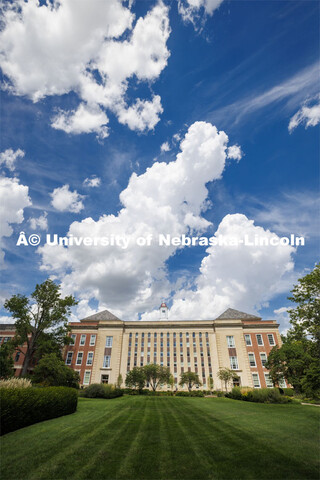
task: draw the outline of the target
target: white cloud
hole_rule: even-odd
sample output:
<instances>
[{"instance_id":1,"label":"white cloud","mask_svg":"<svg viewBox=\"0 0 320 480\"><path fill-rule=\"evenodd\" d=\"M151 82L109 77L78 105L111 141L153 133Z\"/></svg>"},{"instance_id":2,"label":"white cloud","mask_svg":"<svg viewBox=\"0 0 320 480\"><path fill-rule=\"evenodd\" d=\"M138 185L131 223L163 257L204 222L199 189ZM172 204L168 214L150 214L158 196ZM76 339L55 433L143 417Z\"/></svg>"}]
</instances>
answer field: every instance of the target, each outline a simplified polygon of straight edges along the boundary
<instances>
[{"instance_id":1,"label":"white cloud","mask_svg":"<svg viewBox=\"0 0 320 480\"><path fill-rule=\"evenodd\" d=\"M101 179L98 177L94 175L92 177L88 178L86 178L83 182L83 186L88 187L94 188L95 187L99 187L101 184Z\"/></svg>"},{"instance_id":2,"label":"white cloud","mask_svg":"<svg viewBox=\"0 0 320 480\"><path fill-rule=\"evenodd\" d=\"M79 213L84 207L82 200L85 196L78 194L77 190L73 191L69 191L69 185L67 184L59 188L54 189L50 195L52 198L51 205L52 203L53 207L59 211L64 212L69 211L67 212Z\"/></svg>"},{"instance_id":3,"label":"white cloud","mask_svg":"<svg viewBox=\"0 0 320 480\"><path fill-rule=\"evenodd\" d=\"M224 0L178 0L178 10L182 18L185 23L192 23L196 30L200 30L205 22L207 15L212 16L215 10L217 10L223 1Z\"/></svg>"},{"instance_id":4,"label":"white cloud","mask_svg":"<svg viewBox=\"0 0 320 480\"><path fill-rule=\"evenodd\" d=\"M160 147L161 152L166 152L170 151L170 146L168 142L164 142Z\"/></svg>"},{"instance_id":5,"label":"white cloud","mask_svg":"<svg viewBox=\"0 0 320 480\"><path fill-rule=\"evenodd\" d=\"M218 132L216 128L210 124L196 121L189 129L180 146L181 150L174 161L167 163L156 162L141 175L132 174L126 189L121 192L120 199L123 207L117 215L103 215L96 221L89 217L80 222L74 222L70 225L69 234L75 236L103 237L113 235L129 236L132 241L126 250L119 247L60 247L46 246L39 248L43 259L43 268L59 276L65 292L77 293L81 299L96 298L100 303L100 308L104 306L128 318L138 312L154 308L155 299L166 296L171 287L166 277L166 261L176 251L176 247L160 247L156 241L149 247L138 247L135 242L138 237L152 234L156 240L160 233L178 235L189 232L204 232L211 223L202 217L208 192L206 186L207 182L220 178L225 166L228 137L224 132Z\"/></svg>"},{"instance_id":6,"label":"white cloud","mask_svg":"<svg viewBox=\"0 0 320 480\"><path fill-rule=\"evenodd\" d=\"M29 221L30 227L33 230L41 229L39 230L48 230L48 223L47 216L47 212L44 212L43 215L42 215L37 218L29 218L28 223Z\"/></svg>"},{"instance_id":7,"label":"white cloud","mask_svg":"<svg viewBox=\"0 0 320 480\"><path fill-rule=\"evenodd\" d=\"M228 148L227 153L227 157L231 159L233 159L239 161L241 160L243 154L240 147L238 145L234 145L229 147Z\"/></svg>"},{"instance_id":8,"label":"white cloud","mask_svg":"<svg viewBox=\"0 0 320 480\"><path fill-rule=\"evenodd\" d=\"M280 333L285 335L291 326L290 322L290 318L288 312L289 307L280 307L279 309L275 309L274 312L276 319L280 324Z\"/></svg>"},{"instance_id":9,"label":"white cloud","mask_svg":"<svg viewBox=\"0 0 320 480\"><path fill-rule=\"evenodd\" d=\"M0 316L0 324L13 324L15 323L15 319L13 317L7 316Z\"/></svg>"},{"instance_id":10,"label":"white cloud","mask_svg":"<svg viewBox=\"0 0 320 480\"><path fill-rule=\"evenodd\" d=\"M97 138L103 139L109 136L107 124L109 121L107 116L98 106L90 107L82 103L81 103L76 110L66 112L61 109L52 119L52 127L58 130L62 130L68 133L74 134L89 133L97 133Z\"/></svg>"},{"instance_id":11,"label":"white cloud","mask_svg":"<svg viewBox=\"0 0 320 480\"><path fill-rule=\"evenodd\" d=\"M290 120L289 124L288 129L290 133L298 126L304 124L306 129L311 126L315 126L320 123L320 102L311 106L304 105L299 110Z\"/></svg>"},{"instance_id":12,"label":"white cloud","mask_svg":"<svg viewBox=\"0 0 320 480\"><path fill-rule=\"evenodd\" d=\"M160 97L154 96L152 100L144 99L134 99L129 107L126 98L130 79L149 83L157 79L167 64L169 53L166 43L170 33L168 17L168 9L161 0L142 18L135 19L129 8L125 7L120 0L109 0L105 2L98 0L83 1L71 0L63 0L41 4L36 0L25 2L14 0L5 6L3 17L3 29L0 35L2 47L0 54L0 65L8 80L7 86L14 95L26 95L35 102L49 95L62 95L73 91L80 97L80 105L76 110L61 112L53 119L53 127L71 133L96 132L100 138L107 136L106 124L108 120L105 110L110 110L118 117L119 121L138 131L154 128L162 111Z\"/></svg>"},{"instance_id":13,"label":"white cloud","mask_svg":"<svg viewBox=\"0 0 320 480\"><path fill-rule=\"evenodd\" d=\"M213 319L229 307L248 312L256 312L263 304L281 291L286 290L291 283L290 273L293 268L292 254L296 250L290 246L247 246L240 243L234 247L221 245L207 248L207 254L201 262L200 273L192 288L181 289L174 295L170 315L170 319ZM240 214L226 215L216 231L215 236L221 236L227 239L243 239L246 234L252 240L256 235L269 238L278 237L273 233L256 225L244 215ZM155 311L143 316L143 319L156 319L159 314Z\"/></svg>"},{"instance_id":14,"label":"white cloud","mask_svg":"<svg viewBox=\"0 0 320 480\"><path fill-rule=\"evenodd\" d=\"M29 191L28 186L20 184L18 179L14 178L2 177L0 179L0 233L1 231L0 243L3 248L3 237L10 237L13 232L12 224L19 224L23 222L24 218L24 208L30 206L32 203L29 197ZM4 252L0 250L0 260L3 261L4 257Z\"/></svg>"},{"instance_id":15,"label":"white cloud","mask_svg":"<svg viewBox=\"0 0 320 480\"><path fill-rule=\"evenodd\" d=\"M11 171L15 171L15 163L18 158L23 158L25 154L24 150L18 149L15 151L10 148L5 150L5 151L0 153L0 165L3 165Z\"/></svg>"}]
</instances>

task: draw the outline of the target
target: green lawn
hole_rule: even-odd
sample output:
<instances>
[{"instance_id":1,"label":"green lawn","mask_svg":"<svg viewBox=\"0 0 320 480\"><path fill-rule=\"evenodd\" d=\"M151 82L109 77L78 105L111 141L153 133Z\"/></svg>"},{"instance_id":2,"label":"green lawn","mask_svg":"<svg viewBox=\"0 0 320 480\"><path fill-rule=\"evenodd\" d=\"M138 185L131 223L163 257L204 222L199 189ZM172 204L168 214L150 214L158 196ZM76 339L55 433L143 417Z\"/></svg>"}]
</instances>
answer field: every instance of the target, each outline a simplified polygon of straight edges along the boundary
<instances>
[{"instance_id":1,"label":"green lawn","mask_svg":"<svg viewBox=\"0 0 320 480\"><path fill-rule=\"evenodd\" d=\"M269 405L249 403L222 398L126 397L111 400L79 398L78 411L74 414L34 425L6 435L1 440L1 480L53 479L58 480L139 479L230 479L235 480L246 479L277 479L286 480L318 479L319 458L317 447L320 408L296 405Z\"/></svg>"}]
</instances>

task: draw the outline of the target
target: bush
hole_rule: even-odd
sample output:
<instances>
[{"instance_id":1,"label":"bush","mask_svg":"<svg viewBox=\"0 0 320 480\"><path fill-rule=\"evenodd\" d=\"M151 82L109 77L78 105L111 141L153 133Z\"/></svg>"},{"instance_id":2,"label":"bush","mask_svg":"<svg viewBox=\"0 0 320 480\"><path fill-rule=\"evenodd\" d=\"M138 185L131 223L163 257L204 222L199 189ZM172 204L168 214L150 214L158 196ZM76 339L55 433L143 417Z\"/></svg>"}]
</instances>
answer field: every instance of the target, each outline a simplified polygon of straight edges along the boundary
<instances>
[{"instance_id":1,"label":"bush","mask_svg":"<svg viewBox=\"0 0 320 480\"><path fill-rule=\"evenodd\" d=\"M76 390L68 387L45 387L41 388L0 388L1 408L0 420L1 426L1 435L5 434L32 424L73 413L76 411L78 398Z\"/></svg>"},{"instance_id":2,"label":"bush","mask_svg":"<svg viewBox=\"0 0 320 480\"><path fill-rule=\"evenodd\" d=\"M92 384L84 390L83 396L87 398L102 398L109 399L118 397L123 395L123 390L112 385L104 384Z\"/></svg>"},{"instance_id":3,"label":"bush","mask_svg":"<svg viewBox=\"0 0 320 480\"><path fill-rule=\"evenodd\" d=\"M291 397L295 396L294 395L294 390L291 388L283 388L284 395Z\"/></svg>"},{"instance_id":4,"label":"bush","mask_svg":"<svg viewBox=\"0 0 320 480\"><path fill-rule=\"evenodd\" d=\"M193 391L178 391L176 394L176 396L187 397L204 397L204 395L203 391L197 390Z\"/></svg>"},{"instance_id":5,"label":"bush","mask_svg":"<svg viewBox=\"0 0 320 480\"><path fill-rule=\"evenodd\" d=\"M231 392L228 393L224 396L237 400L242 400L251 402L262 403L292 403L292 400L289 396L281 395L279 389L277 388L248 389L242 392L240 387L234 387Z\"/></svg>"},{"instance_id":6,"label":"bush","mask_svg":"<svg viewBox=\"0 0 320 480\"><path fill-rule=\"evenodd\" d=\"M32 387L32 385L31 380L25 378L13 377L6 380L0 380L0 388L10 388L8 389L15 388L27 388Z\"/></svg>"},{"instance_id":7,"label":"bush","mask_svg":"<svg viewBox=\"0 0 320 480\"><path fill-rule=\"evenodd\" d=\"M57 357L56 353L52 353L46 355L40 360L38 364L34 369L32 380L33 383L40 384L44 386L63 386L75 388L79 388L79 374L69 367L65 365L64 361Z\"/></svg>"}]
</instances>

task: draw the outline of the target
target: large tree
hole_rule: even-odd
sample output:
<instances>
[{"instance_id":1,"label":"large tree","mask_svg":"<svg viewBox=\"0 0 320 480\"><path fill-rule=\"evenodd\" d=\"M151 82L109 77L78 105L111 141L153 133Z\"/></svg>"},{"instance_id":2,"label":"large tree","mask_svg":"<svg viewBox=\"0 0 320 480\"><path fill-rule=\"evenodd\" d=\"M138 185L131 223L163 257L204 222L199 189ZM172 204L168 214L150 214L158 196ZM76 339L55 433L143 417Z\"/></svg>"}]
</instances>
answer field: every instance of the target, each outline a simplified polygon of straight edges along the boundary
<instances>
[{"instance_id":1,"label":"large tree","mask_svg":"<svg viewBox=\"0 0 320 480\"><path fill-rule=\"evenodd\" d=\"M180 386L187 385L189 391L191 391L194 385L195 386L201 386L202 384L197 373L189 371L181 374L181 379L179 383Z\"/></svg>"},{"instance_id":2,"label":"large tree","mask_svg":"<svg viewBox=\"0 0 320 480\"><path fill-rule=\"evenodd\" d=\"M301 392L308 396L316 397L320 396L320 264L317 264L313 271L298 280L298 284L292 289L292 296L288 297L291 301L295 303L296 307L288 309L290 319L291 327L283 338L283 345L279 348L275 346L270 353L268 358L267 367L270 371L270 376L275 384L279 383L279 378L284 377L295 389L299 393Z\"/></svg>"},{"instance_id":3,"label":"large tree","mask_svg":"<svg viewBox=\"0 0 320 480\"><path fill-rule=\"evenodd\" d=\"M55 353L51 353L43 356L34 370L32 377L32 382L41 384L45 386L65 386L69 387L78 388L79 386L79 373L74 371L73 369L65 365L64 361L59 358Z\"/></svg>"},{"instance_id":4,"label":"large tree","mask_svg":"<svg viewBox=\"0 0 320 480\"><path fill-rule=\"evenodd\" d=\"M168 367L161 366L156 364L147 364L143 368L145 375L146 380L154 391L156 391L157 387L164 384L170 384L171 377L170 370Z\"/></svg>"},{"instance_id":5,"label":"large tree","mask_svg":"<svg viewBox=\"0 0 320 480\"><path fill-rule=\"evenodd\" d=\"M140 392L141 392L145 385L146 379L145 373L144 372L143 367L135 367L127 373L125 381L125 384L127 387L136 389Z\"/></svg>"},{"instance_id":6,"label":"large tree","mask_svg":"<svg viewBox=\"0 0 320 480\"><path fill-rule=\"evenodd\" d=\"M50 352L49 344L62 346L68 342L68 335L69 328L67 324L71 307L77 304L73 296L68 296L61 298L60 286L49 279L41 284L37 284L35 289L30 299L23 295L18 294L5 301L4 306L12 315L15 320L15 326L16 332L13 343L25 356L21 375L25 375L29 371L32 359L39 357L42 348L44 354ZM20 347L25 343L28 345L25 353Z\"/></svg>"}]
</instances>

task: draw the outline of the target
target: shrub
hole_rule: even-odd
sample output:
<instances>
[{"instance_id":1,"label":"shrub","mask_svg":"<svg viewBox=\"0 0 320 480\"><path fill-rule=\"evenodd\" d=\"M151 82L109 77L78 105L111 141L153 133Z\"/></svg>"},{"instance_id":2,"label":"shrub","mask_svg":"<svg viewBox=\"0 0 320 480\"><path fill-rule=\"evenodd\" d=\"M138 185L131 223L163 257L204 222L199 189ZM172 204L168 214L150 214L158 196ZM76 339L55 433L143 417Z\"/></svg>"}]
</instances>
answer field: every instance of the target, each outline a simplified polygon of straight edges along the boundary
<instances>
[{"instance_id":1,"label":"shrub","mask_svg":"<svg viewBox=\"0 0 320 480\"><path fill-rule=\"evenodd\" d=\"M34 369L33 375L32 379L33 383L40 384L44 386L65 386L75 388L79 388L79 374L65 364L55 353L51 353L46 355L40 360L38 364Z\"/></svg>"},{"instance_id":2,"label":"shrub","mask_svg":"<svg viewBox=\"0 0 320 480\"><path fill-rule=\"evenodd\" d=\"M295 396L294 395L294 390L291 388L283 388L284 395L291 397Z\"/></svg>"},{"instance_id":3,"label":"shrub","mask_svg":"<svg viewBox=\"0 0 320 480\"><path fill-rule=\"evenodd\" d=\"M176 396L187 397L204 397L204 393L201 391L196 390L194 391L178 391L176 394Z\"/></svg>"},{"instance_id":4,"label":"shrub","mask_svg":"<svg viewBox=\"0 0 320 480\"><path fill-rule=\"evenodd\" d=\"M24 378L12 377L6 380L0 380L0 388L10 388L8 389L15 388L28 388L32 386L31 380Z\"/></svg>"},{"instance_id":5,"label":"shrub","mask_svg":"<svg viewBox=\"0 0 320 480\"><path fill-rule=\"evenodd\" d=\"M45 387L41 388L0 388L1 408L0 420L1 426L1 435L5 434L24 427L46 420L73 413L76 411L78 398L76 390L68 387Z\"/></svg>"},{"instance_id":6,"label":"shrub","mask_svg":"<svg viewBox=\"0 0 320 480\"><path fill-rule=\"evenodd\" d=\"M104 384L92 384L84 390L83 396L87 398L102 398L109 399L118 397L123 395L123 390L112 385Z\"/></svg>"},{"instance_id":7,"label":"shrub","mask_svg":"<svg viewBox=\"0 0 320 480\"><path fill-rule=\"evenodd\" d=\"M231 392L227 393L225 397L230 398L237 400L242 400L251 402L262 403L291 403L292 399L290 397L280 394L279 388L273 388L251 389L246 389L243 393L239 387L234 387Z\"/></svg>"}]
</instances>

